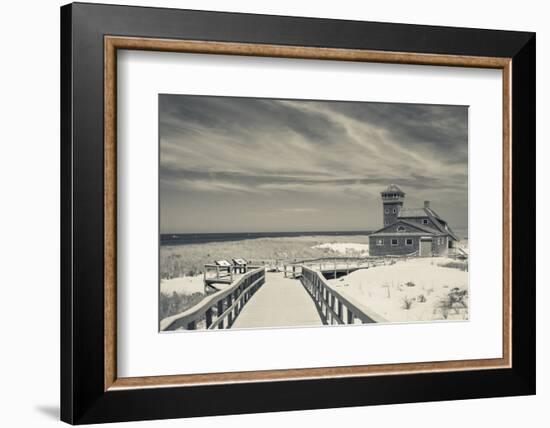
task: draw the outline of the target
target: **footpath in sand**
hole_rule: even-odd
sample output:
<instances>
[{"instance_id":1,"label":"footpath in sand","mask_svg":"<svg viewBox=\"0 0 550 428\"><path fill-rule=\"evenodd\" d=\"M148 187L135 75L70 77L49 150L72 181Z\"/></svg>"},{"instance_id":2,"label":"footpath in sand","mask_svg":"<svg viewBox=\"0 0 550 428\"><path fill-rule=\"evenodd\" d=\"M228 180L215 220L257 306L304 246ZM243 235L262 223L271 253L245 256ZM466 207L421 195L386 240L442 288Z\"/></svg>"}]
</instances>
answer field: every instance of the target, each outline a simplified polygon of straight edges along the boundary
<instances>
[{"instance_id":1,"label":"footpath in sand","mask_svg":"<svg viewBox=\"0 0 550 428\"><path fill-rule=\"evenodd\" d=\"M322 325L321 319L313 301L299 280L284 277L282 273L268 273L266 275L266 281L247 303L233 324L232 328L286 327L293 326L301 326Z\"/></svg>"}]
</instances>

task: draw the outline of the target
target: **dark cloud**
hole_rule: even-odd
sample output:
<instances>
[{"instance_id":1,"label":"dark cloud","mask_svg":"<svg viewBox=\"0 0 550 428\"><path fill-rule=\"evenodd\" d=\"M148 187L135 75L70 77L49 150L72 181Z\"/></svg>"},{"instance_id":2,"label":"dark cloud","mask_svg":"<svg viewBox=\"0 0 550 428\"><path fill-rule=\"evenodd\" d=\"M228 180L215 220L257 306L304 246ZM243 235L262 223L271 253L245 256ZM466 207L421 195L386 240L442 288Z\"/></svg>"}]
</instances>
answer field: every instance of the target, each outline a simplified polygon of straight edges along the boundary
<instances>
[{"instance_id":1,"label":"dark cloud","mask_svg":"<svg viewBox=\"0 0 550 428\"><path fill-rule=\"evenodd\" d=\"M245 226L236 227L224 220L224 213L232 213L231 218L246 218L240 207L251 199L256 201L256 214L266 219L255 224L257 229L271 230L275 227L296 230L297 224L317 216L327 223L327 217L318 214L323 206L337 217L333 223L318 227L349 229L376 227L380 220L379 191L390 182L396 183L407 192L407 204L418 203L422 198L434 201L433 207L440 206L450 222L462 228L467 226L467 146L468 132L467 107L402 104L324 101L304 101L180 95L159 95L160 131L161 228L166 231L202 230L212 226L212 212L208 224L201 222L200 210L207 209L218 212L216 227L220 230L246 230ZM279 214L288 216L287 223L272 223L275 206ZM333 200L341 206L326 208Z\"/></svg>"}]
</instances>

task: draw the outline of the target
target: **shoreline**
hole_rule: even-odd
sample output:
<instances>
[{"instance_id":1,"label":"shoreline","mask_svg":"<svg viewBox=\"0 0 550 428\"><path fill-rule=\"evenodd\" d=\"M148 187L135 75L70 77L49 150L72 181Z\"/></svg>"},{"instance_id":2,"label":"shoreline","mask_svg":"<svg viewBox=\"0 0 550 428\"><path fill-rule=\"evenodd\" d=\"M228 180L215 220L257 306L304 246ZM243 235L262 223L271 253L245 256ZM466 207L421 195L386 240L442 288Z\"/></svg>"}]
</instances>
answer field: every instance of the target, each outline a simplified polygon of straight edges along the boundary
<instances>
[{"instance_id":1,"label":"shoreline","mask_svg":"<svg viewBox=\"0 0 550 428\"><path fill-rule=\"evenodd\" d=\"M329 237L350 236L367 236L373 233L373 230L357 231L320 231L280 232L258 232L214 233L179 233L172 234L168 233L160 235L160 247L173 246L177 246L199 244L230 242L234 242L253 239L272 238L294 238L307 237L312 238L318 236Z\"/></svg>"}]
</instances>

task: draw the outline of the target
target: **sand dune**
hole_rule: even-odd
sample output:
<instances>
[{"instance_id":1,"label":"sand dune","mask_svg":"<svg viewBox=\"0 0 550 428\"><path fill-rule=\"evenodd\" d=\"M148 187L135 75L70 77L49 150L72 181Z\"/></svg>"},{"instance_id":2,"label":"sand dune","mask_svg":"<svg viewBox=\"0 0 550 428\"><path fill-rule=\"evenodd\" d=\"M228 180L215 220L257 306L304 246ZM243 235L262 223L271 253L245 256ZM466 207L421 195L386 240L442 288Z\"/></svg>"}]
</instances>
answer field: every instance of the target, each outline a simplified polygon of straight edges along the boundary
<instances>
[{"instance_id":1,"label":"sand dune","mask_svg":"<svg viewBox=\"0 0 550 428\"><path fill-rule=\"evenodd\" d=\"M369 256L369 244L351 243L325 243L314 246L312 248L324 249L328 249L340 254L345 255L356 255Z\"/></svg>"},{"instance_id":2,"label":"sand dune","mask_svg":"<svg viewBox=\"0 0 550 428\"><path fill-rule=\"evenodd\" d=\"M339 279L329 281L338 291L351 297L356 301L374 311L384 318L391 322L419 321L449 319L459 320L468 319L468 310L459 304L447 311L440 308L441 302L449 293L455 287L461 290L468 290L468 273L459 269L437 266L451 260L446 258L418 258L398 262L392 265L382 266L357 271ZM405 310L405 299L410 300L410 308Z\"/></svg>"}]
</instances>

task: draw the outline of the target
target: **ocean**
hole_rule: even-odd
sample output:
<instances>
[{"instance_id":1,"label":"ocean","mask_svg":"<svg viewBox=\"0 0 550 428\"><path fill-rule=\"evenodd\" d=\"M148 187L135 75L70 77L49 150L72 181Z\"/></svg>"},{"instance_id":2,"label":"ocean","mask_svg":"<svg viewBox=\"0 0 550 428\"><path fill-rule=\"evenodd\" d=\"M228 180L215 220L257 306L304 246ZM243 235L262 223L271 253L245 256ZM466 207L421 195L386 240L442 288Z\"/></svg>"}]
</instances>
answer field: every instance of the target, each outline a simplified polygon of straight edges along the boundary
<instances>
[{"instance_id":1,"label":"ocean","mask_svg":"<svg viewBox=\"0 0 550 428\"><path fill-rule=\"evenodd\" d=\"M251 232L229 233L189 233L161 234L160 238L162 246L199 244L215 242L237 241L249 239L264 238L291 237L308 236L316 236L320 235L327 236L342 236L365 235L372 233L372 231L312 231L310 232Z\"/></svg>"}]
</instances>

